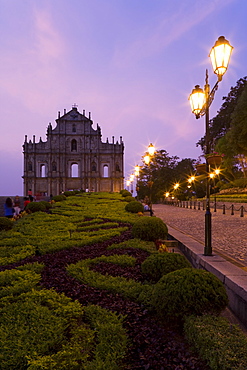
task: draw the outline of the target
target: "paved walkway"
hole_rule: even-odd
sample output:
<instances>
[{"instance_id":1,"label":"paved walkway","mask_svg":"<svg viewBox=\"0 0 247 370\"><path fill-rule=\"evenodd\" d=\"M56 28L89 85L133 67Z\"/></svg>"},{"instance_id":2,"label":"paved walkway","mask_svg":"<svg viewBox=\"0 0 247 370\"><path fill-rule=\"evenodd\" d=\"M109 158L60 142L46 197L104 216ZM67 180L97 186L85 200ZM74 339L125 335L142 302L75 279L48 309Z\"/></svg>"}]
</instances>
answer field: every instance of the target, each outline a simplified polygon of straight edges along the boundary
<instances>
[{"instance_id":1,"label":"paved walkway","mask_svg":"<svg viewBox=\"0 0 247 370\"><path fill-rule=\"evenodd\" d=\"M231 216L230 212L224 214L218 211L214 213L212 209L212 248L217 254L221 253L231 258L239 263L243 266L247 267L247 215L240 217L239 213ZM201 210L190 209L161 204L153 204L154 215L161 218L167 225L169 230L169 225L174 228L178 229L204 245L205 233L205 211Z\"/></svg>"}]
</instances>

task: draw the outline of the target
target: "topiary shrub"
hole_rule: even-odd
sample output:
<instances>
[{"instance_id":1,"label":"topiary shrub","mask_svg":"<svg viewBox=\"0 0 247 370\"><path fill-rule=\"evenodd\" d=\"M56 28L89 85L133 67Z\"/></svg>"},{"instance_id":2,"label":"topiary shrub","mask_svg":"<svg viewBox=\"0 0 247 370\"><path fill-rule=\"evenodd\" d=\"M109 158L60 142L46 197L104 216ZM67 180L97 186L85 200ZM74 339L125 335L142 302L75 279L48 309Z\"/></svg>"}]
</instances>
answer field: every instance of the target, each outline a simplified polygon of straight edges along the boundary
<instances>
[{"instance_id":1,"label":"topiary shrub","mask_svg":"<svg viewBox=\"0 0 247 370\"><path fill-rule=\"evenodd\" d=\"M166 275L164 275L154 287L152 294L152 304L161 318L170 319L176 319L180 320L189 315L213 314L218 315L222 310L226 308L228 301L227 293L223 284L216 276L209 272L192 268L185 268L180 270L174 271Z\"/></svg>"},{"instance_id":2,"label":"topiary shrub","mask_svg":"<svg viewBox=\"0 0 247 370\"><path fill-rule=\"evenodd\" d=\"M50 202L44 201L40 201L39 203L43 204L45 206L45 210L47 211L52 208L52 206Z\"/></svg>"},{"instance_id":3,"label":"topiary shrub","mask_svg":"<svg viewBox=\"0 0 247 370\"><path fill-rule=\"evenodd\" d=\"M76 194L76 192L74 191L65 191L64 194L66 197L72 196Z\"/></svg>"},{"instance_id":4,"label":"topiary shrub","mask_svg":"<svg viewBox=\"0 0 247 370\"><path fill-rule=\"evenodd\" d=\"M126 196L124 199L124 201L128 202L135 201L135 198L132 196Z\"/></svg>"},{"instance_id":5,"label":"topiary shrub","mask_svg":"<svg viewBox=\"0 0 247 370\"><path fill-rule=\"evenodd\" d=\"M66 196L62 194L60 195L53 196L52 201L53 199L56 203L57 202L61 201L66 200Z\"/></svg>"},{"instance_id":6,"label":"topiary shrub","mask_svg":"<svg viewBox=\"0 0 247 370\"><path fill-rule=\"evenodd\" d=\"M29 203L28 203L26 207L26 211L33 212L31 213L42 211L40 212L44 212L46 211L46 207L44 203L42 202L31 202Z\"/></svg>"},{"instance_id":7,"label":"topiary shrub","mask_svg":"<svg viewBox=\"0 0 247 370\"><path fill-rule=\"evenodd\" d=\"M131 192L127 191L129 190L124 189L120 191L122 192L119 193L121 193L123 197L130 196L132 196Z\"/></svg>"},{"instance_id":8,"label":"topiary shrub","mask_svg":"<svg viewBox=\"0 0 247 370\"><path fill-rule=\"evenodd\" d=\"M132 236L139 239L149 241L154 241L158 239L167 239L168 229L166 225L160 218L156 217L151 217L145 216L140 218L134 223L134 224L132 228Z\"/></svg>"},{"instance_id":9,"label":"topiary shrub","mask_svg":"<svg viewBox=\"0 0 247 370\"><path fill-rule=\"evenodd\" d=\"M143 206L140 202L136 201L132 201L130 202L125 206L125 210L128 212L135 213L142 212L144 211L144 207Z\"/></svg>"},{"instance_id":10,"label":"topiary shrub","mask_svg":"<svg viewBox=\"0 0 247 370\"><path fill-rule=\"evenodd\" d=\"M141 267L142 273L147 274L150 279L155 282L158 282L162 276L174 271L185 268L191 267L190 263L187 260L183 255L176 253L155 253L146 258L146 260L142 263Z\"/></svg>"},{"instance_id":11,"label":"topiary shrub","mask_svg":"<svg viewBox=\"0 0 247 370\"><path fill-rule=\"evenodd\" d=\"M4 217L0 217L0 231L5 230L5 231L10 230L13 226L13 221L12 223L11 219Z\"/></svg>"}]
</instances>

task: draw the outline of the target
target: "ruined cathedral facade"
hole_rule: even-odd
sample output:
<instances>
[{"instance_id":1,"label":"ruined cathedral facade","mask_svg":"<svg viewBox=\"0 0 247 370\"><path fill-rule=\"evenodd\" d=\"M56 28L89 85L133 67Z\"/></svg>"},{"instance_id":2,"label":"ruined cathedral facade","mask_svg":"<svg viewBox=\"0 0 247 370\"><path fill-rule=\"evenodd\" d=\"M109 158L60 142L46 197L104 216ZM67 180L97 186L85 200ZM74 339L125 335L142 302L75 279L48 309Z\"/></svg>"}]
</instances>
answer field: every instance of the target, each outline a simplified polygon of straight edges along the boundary
<instances>
[{"instance_id":1,"label":"ruined cathedral facade","mask_svg":"<svg viewBox=\"0 0 247 370\"><path fill-rule=\"evenodd\" d=\"M119 192L123 187L124 174L123 173L123 165L124 145L121 136L119 141L114 142L114 136L111 143L107 141L102 143L102 138L101 129L97 123L97 130L92 128L93 123L90 114L86 118L85 111L81 114L74 105L68 113L65 109L62 117L59 111L55 129L50 123L47 129L47 141L44 142L40 137L39 142L35 142L35 135L32 140L28 140L26 135L23 147L24 159L24 196L31 190L33 195L57 195L68 190L81 190L115 192Z\"/></svg>"}]
</instances>

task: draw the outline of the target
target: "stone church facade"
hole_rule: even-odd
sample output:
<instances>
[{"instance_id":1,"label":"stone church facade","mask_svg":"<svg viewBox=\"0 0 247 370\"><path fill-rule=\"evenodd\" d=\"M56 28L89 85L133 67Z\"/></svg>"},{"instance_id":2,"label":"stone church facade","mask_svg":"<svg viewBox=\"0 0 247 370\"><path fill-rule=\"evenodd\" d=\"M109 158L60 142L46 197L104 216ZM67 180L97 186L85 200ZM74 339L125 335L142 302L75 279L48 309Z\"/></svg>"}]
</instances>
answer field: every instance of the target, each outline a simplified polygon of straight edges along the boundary
<instances>
[{"instance_id":1,"label":"stone church facade","mask_svg":"<svg viewBox=\"0 0 247 370\"><path fill-rule=\"evenodd\" d=\"M97 124L97 130L92 128L93 122L90 115L87 118L84 110L81 114L74 105L70 111L60 116L59 111L55 129L50 123L47 129L47 141L43 142L41 138L36 144L34 135L32 140L28 140L26 135L23 147L24 159L24 195L27 195L30 188L34 195L57 195L68 190L76 190L80 189L94 191L119 192L123 187L124 176L123 167L124 144L121 136L119 141L114 142L114 137L112 137L112 143L102 141L101 127Z\"/></svg>"}]
</instances>

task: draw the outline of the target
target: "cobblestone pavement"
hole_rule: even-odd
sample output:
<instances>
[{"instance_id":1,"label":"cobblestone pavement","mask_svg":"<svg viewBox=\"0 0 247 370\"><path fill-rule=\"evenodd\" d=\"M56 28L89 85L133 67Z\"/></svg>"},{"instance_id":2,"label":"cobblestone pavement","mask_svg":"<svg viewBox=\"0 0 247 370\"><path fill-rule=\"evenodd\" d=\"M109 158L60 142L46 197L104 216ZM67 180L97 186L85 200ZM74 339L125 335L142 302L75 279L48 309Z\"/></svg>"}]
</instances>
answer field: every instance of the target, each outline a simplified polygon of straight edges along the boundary
<instances>
[{"instance_id":1,"label":"cobblestone pavement","mask_svg":"<svg viewBox=\"0 0 247 370\"><path fill-rule=\"evenodd\" d=\"M238 212L231 216L230 211L223 215L221 211L214 212L211 208L212 218L212 245L213 251L221 253L235 260L245 266L247 266L247 215L240 217ZM167 225L169 230L169 225L174 228L179 229L179 230L195 239L204 245L205 233L205 211L192 209L182 208L174 206L161 204L153 204L154 215L161 218Z\"/></svg>"}]
</instances>

